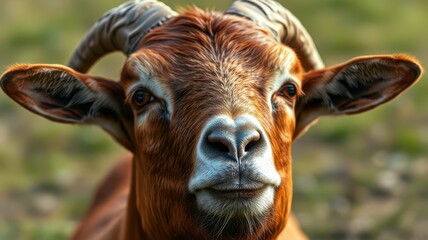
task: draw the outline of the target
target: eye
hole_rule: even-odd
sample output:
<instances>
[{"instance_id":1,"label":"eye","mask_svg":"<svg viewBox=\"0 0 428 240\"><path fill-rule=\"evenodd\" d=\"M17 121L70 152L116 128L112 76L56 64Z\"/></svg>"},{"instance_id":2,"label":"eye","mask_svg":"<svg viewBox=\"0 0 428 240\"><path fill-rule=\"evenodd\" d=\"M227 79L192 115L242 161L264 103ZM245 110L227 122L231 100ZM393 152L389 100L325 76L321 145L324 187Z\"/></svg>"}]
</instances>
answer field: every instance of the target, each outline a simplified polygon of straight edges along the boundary
<instances>
[{"instance_id":1,"label":"eye","mask_svg":"<svg viewBox=\"0 0 428 240\"><path fill-rule=\"evenodd\" d=\"M288 83L284 85L278 93L279 96L281 96L289 98L294 98L297 94L297 88L294 84L290 83Z\"/></svg>"},{"instance_id":2,"label":"eye","mask_svg":"<svg viewBox=\"0 0 428 240\"><path fill-rule=\"evenodd\" d=\"M155 97L150 93L146 90L137 90L134 94L132 98L133 101L135 105L139 107L143 107L152 102L155 101Z\"/></svg>"}]
</instances>

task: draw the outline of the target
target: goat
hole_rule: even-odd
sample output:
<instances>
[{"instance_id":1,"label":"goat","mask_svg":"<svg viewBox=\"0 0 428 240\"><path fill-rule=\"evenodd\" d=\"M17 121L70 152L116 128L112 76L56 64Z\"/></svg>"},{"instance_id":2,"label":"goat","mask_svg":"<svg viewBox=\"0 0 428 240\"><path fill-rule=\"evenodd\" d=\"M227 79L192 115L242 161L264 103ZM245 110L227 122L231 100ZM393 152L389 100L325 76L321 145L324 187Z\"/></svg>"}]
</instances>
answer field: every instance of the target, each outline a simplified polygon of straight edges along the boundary
<instances>
[{"instance_id":1,"label":"goat","mask_svg":"<svg viewBox=\"0 0 428 240\"><path fill-rule=\"evenodd\" d=\"M331 67L325 67L310 36L297 18L281 5L271 0L237 0L225 13L207 12L192 8L178 14L163 4L154 0L132 0L110 11L99 20L83 39L74 52L68 65L18 65L10 67L1 77L0 84L5 93L26 109L56 122L99 125L115 139L133 154L118 163L100 184L91 207L72 238L80 239L306 239L290 211L292 197L291 144L321 116L355 114L369 110L394 98L416 82L422 73L422 68L414 58L404 55L383 55L361 56ZM121 51L127 56L119 82L85 74L98 59L111 51Z\"/></svg>"}]
</instances>

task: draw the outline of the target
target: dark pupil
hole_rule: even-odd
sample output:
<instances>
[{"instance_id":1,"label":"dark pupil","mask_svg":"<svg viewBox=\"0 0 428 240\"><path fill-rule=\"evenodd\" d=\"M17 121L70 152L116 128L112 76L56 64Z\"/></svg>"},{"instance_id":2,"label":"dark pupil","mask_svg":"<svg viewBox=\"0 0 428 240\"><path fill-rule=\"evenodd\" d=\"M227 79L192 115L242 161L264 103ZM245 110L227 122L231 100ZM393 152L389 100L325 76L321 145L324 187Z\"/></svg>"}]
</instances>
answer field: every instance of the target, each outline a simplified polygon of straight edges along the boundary
<instances>
[{"instance_id":1,"label":"dark pupil","mask_svg":"<svg viewBox=\"0 0 428 240\"><path fill-rule=\"evenodd\" d=\"M149 94L143 91L139 91L135 93L134 97L134 101L139 104L143 104L149 100Z\"/></svg>"},{"instance_id":2,"label":"dark pupil","mask_svg":"<svg viewBox=\"0 0 428 240\"><path fill-rule=\"evenodd\" d=\"M295 96L296 94L296 89L294 85L287 85L285 90L286 90L287 95L291 97Z\"/></svg>"}]
</instances>

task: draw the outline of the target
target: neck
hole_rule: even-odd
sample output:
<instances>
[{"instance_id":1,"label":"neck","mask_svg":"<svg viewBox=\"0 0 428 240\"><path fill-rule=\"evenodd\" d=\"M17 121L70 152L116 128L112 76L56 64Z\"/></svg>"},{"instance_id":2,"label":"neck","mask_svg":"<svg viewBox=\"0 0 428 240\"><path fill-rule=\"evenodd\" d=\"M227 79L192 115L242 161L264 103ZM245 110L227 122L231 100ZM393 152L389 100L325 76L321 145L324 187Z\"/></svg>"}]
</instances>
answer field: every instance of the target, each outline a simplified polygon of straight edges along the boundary
<instances>
[{"instance_id":1,"label":"neck","mask_svg":"<svg viewBox=\"0 0 428 240\"><path fill-rule=\"evenodd\" d=\"M137 208L136 199L136 175L134 170L136 169L136 162L134 157L132 167L131 185L128 200L127 212L126 215L124 229L124 239L147 239L143 231L140 218L139 212Z\"/></svg>"},{"instance_id":2,"label":"neck","mask_svg":"<svg viewBox=\"0 0 428 240\"><path fill-rule=\"evenodd\" d=\"M192 237L197 235L193 235L194 229L194 224L190 216L188 207L186 207L186 202L190 202L188 198L179 193L186 191L178 183L159 176L150 175L149 171L144 171L148 168L136 158L133 159L132 176L125 225L125 239L173 239L182 238L179 236L185 236L185 233L192 233ZM148 174L140 174L144 172Z\"/></svg>"}]
</instances>

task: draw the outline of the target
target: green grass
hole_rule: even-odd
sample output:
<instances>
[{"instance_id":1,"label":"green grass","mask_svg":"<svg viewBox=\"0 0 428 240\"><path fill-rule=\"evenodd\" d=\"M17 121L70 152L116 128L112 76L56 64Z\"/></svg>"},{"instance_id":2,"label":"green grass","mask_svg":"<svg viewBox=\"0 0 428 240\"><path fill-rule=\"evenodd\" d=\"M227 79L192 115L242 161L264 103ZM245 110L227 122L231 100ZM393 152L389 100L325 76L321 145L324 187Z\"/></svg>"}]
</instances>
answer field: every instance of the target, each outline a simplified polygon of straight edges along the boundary
<instances>
[{"instance_id":1,"label":"green grass","mask_svg":"<svg viewBox=\"0 0 428 240\"><path fill-rule=\"evenodd\" d=\"M425 76L418 84L391 103L362 115L323 119L302 138L294 144L294 170L295 184L294 209L305 231L312 239L427 239L428 209L428 108L428 84ZM99 129L92 127L67 126L53 123L29 113L0 93L0 239L66 239L72 232L85 210L95 185L107 170L124 152L118 145ZM394 53L407 53L416 57L424 63L428 62L428 1L422 0L326 0L322 1L302 0L279 1L289 8L303 23L312 35L327 65L332 65L359 55ZM121 0L101 1L67 0L16 0L0 2L0 65L2 69L17 63L65 63L75 45L92 24L107 10L121 3ZM113 54L102 61L90 73L117 79L124 59L120 54ZM177 1L167 0L167 4L173 7L196 5L204 9L225 9L232 1Z\"/></svg>"}]
</instances>

